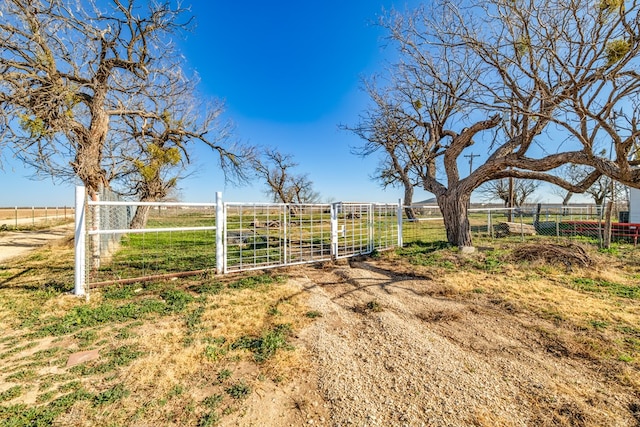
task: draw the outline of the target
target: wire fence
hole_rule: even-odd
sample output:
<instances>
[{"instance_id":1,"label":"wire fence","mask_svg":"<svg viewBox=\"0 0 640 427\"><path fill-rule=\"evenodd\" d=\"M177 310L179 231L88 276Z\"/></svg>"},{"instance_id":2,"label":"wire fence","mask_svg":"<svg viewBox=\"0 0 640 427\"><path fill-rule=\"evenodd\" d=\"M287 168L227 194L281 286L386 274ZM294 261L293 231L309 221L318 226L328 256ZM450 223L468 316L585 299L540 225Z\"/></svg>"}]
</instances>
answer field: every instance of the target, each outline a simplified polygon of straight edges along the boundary
<instances>
[{"instance_id":1,"label":"wire fence","mask_svg":"<svg viewBox=\"0 0 640 427\"><path fill-rule=\"evenodd\" d=\"M12 229L16 230L43 227L66 223L73 220L74 214L74 208L65 206L59 207L19 207L0 207L0 228L5 230Z\"/></svg>"},{"instance_id":2,"label":"wire fence","mask_svg":"<svg viewBox=\"0 0 640 427\"><path fill-rule=\"evenodd\" d=\"M84 248L84 258L75 263L83 268L76 272L76 281L95 286L117 282L132 282L148 278L182 276L197 273L226 273L331 260L384 250L416 242L432 243L447 241L443 219L437 206L401 206L397 204L359 203L306 204L222 203L221 194L215 203L145 203L120 201L114 193L102 192L98 200L86 201L86 218L79 220L86 228L86 233L78 232L78 220L76 224L76 242L85 235L85 241L76 244ZM469 210L468 219L474 245L486 240L522 242L541 238L574 239L601 244L605 236L604 211L598 206L545 206L537 205L515 209L493 208L473 208ZM637 244L640 225L623 222L625 211L617 213L611 228L611 241ZM131 224L139 209L146 209L148 219L144 229L132 229Z\"/></svg>"}]
</instances>

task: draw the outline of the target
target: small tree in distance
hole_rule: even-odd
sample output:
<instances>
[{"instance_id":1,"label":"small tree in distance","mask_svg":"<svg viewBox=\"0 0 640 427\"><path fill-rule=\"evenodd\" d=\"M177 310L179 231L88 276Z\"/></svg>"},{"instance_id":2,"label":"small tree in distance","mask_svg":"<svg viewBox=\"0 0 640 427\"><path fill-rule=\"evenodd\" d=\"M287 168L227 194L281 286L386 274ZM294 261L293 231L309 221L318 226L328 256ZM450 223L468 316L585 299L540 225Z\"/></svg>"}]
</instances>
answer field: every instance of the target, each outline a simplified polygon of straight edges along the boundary
<instances>
[{"instance_id":1,"label":"small tree in distance","mask_svg":"<svg viewBox=\"0 0 640 427\"><path fill-rule=\"evenodd\" d=\"M320 198L319 194L313 190L313 183L308 178L307 174L293 174L292 169L299 165L293 161L292 155L279 153L276 149L270 148L266 148L257 156L253 159L253 168L257 176L263 180L267 186L266 192L274 202L281 203L295 204L308 203L317 203Z\"/></svg>"},{"instance_id":2,"label":"small tree in distance","mask_svg":"<svg viewBox=\"0 0 640 427\"><path fill-rule=\"evenodd\" d=\"M498 180L490 181L479 188L479 191L483 196L486 201L496 200L501 200L505 207L519 207L531 202L530 198L540 186L540 182L529 180L519 180L511 179L511 184L509 179L500 179Z\"/></svg>"}]
</instances>

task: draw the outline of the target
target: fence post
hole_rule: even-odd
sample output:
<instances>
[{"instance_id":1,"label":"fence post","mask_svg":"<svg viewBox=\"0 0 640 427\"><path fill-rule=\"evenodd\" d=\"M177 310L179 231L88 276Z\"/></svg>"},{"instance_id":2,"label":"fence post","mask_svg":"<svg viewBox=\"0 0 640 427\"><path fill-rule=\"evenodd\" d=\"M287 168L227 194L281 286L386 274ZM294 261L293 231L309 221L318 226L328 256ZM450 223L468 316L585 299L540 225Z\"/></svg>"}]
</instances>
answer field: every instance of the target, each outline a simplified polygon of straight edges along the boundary
<instances>
[{"instance_id":1,"label":"fence post","mask_svg":"<svg viewBox=\"0 0 640 427\"><path fill-rule=\"evenodd\" d=\"M16 229L17 231L18 225L18 208L16 205L15 210L15 224L14 229Z\"/></svg>"},{"instance_id":2,"label":"fence post","mask_svg":"<svg viewBox=\"0 0 640 427\"><path fill-rule=\"evenodd\" d=\"M86 234L85 223L85 202L86 192L84 186L76 186L75 197L75 255L75 273L74 294L81 296L85 294L85 283L86 253L85 238Z\"/></svg>"},{"instance_id":3,"label":"fence post","mask_svg":"<svg viewBox=\"0 0 640 427\"><path fill-rule=\"evenodd\" d=\"M225 252L224 225L226 222L224 216L224 212L221 192L216 192L216 215L215 213L216 223L216 273L220 274L224 273L224 264Z\"/></svg>"},{"instance_id":4,"label":"fence post","mask_svg":"<svg viewBox=\"0 0 640 427\"><path fill-rule=\"evenodd\" d=\"M333 203L330 210L331 214L330 227L331 225L331 239L330 252L332 260L336 260L338 255L338 214L337 203Z\"/></svg>"},{"instance_id":5,"label":"fence post","mask_svg":"<svg viewBox=\"0 0 640 427\"><path fill-rule=\"evenodd\" d=\"M403 203L402 199L398 199L397 222L397 234L398 232L397 240L397 244L399 248L403 248L403 214L404 210Z\"/></svg>"}]
</instances>

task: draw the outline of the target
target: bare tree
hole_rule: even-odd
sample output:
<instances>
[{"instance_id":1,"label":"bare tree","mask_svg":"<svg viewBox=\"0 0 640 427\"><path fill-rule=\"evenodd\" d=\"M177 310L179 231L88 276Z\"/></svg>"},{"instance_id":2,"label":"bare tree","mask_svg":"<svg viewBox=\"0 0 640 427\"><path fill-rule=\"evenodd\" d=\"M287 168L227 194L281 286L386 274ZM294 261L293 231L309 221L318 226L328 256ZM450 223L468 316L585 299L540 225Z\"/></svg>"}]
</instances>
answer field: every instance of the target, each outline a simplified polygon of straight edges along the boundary
<instances>
[{"instance_id":1,"label":"bare tree","mask_svg":"<svg viewBox=\"0 0 640 427\"><path fill-rule=\"evenodd\" d=\"M267 186L267 194L271 196L274 202L297 204L304 203L317 203L320 197L318 193L313 190L313 183L308 178L306 174L300 175L296 175L291 170L299 165L293 161L292 155L279 153L276 149L268 148L263 150L262 155L254 159L253 163L253 167L258 177L264 180Z\"/></svg>"},{"instance_id":2,"label":"bare tree","mask_svg":"<svg viewBox=\"0 0 640 427\"><path fill-rule=\"evenodd\" d=\"M501 200L505 207L519 207L529 202L530 198L540 186L540 182L529 180L513 180L508 179L500 179L488 182L479 188L486 200Z\"/></svg>"},{"instance_id":3,"label":"bare tree","mask_svg":"<svg viewBox=\"0 0 640 427\"><path fill-rule=\"evenodd\" d=\"M192 143L199 143L212 149L218 156L218 165L225 173L225 178L230 181L243 182L246 178L246 172L253 155L253 148L232 141L232 126L230 122L223 122L221 118L225 106L219 100L199 101L195 91L196 80L192 79L175 78L170 85L171 93L163 93L158 96L147 96L148 100L144 114L139 113L121 116L114 133L119 136L115 145L126 149L119 152L126 156L123 160L116 154L110 154L108 158L123 166L114 165L110 170L121 171L112 178L120 193L134 196L142 202L160 201L176 190L179 180L184 177L187 167L191 162L190 150ZM149 206L141 206L136 211L131 223L131 228L141 228L145 226L149 210Z\"/></svg>"},{"instance_id":4,"label":"bare tree","mask_svg":"<svg viewBox=\"0 0 640 427\"><path fill-rule=\"evenodd\" d=\"M603 206L607 198L612 198L619 201L627 199L626 186L614 181L610 178L605 176L600 176L585 192L585 194L589 195L597 206ZM581 179L589 173L584 167L573 165L569 165L563 172L573 180ZM569 193L565 192L564 198L570 198Z\"/></svg>"},{"instance_id":5,"label":"bare tree","mask_svg":"<svg viewBox=\"0 0 640 427\"><path fill-rule=\"evenodd\" d=\"M112 0L108 2L68 2L60 0L7 0L0 5L0 118L3 134L3 143L11 147L16 156L42 173L52 175L55 179L80 180L92 196L101 185L108 186L113 172L105 168L105 148L109 143L109 133L114 123L127 116L146 114L145 91L154 86L154 94L162 92L162 86L171 83L170 73L179 65L169 36L188 27L190 19L180 20L186 10L167 2L142 2L134 0Z\"/></svg>"},{"instance_id":6,"label":"bare tree","mask_svg":"<svg viewBox=\"0 0 640 427\"><path fill-rule=\"evenodd\" d=\"M430 168L434 169L434 165L428 162L422 163L411 161L415 155L413 142L425 136L423 135L414 136L414 132L424 132L424 129L418 126L400 111L394 111L395 106L388 98L393 95L376 90L374 82L365 82L365 89L374 102L374 107L361 116L359 125L354 127L342 126L343 129L351 131L366 141L362 146L352 148L352 153L364 157L370 156L382 151L383 156L378 168L373 175L373 179L379 181L383 188L390 186L401 186L404 190L403 202L406 207L405 211L408 218L413 219L417 218L411 206L413 201L414 189L420 182L414 169L417 167Z\"/></svg>"},{"instance_id":7,"label":"bare tree","mask_svg":"<svg viewBox=\"0 0 640 427\"><path fill-rule=\"evenodd\" d=\"M458 247L472 244L467 212L471 192L488 181L509 178L546 181L573 192L584 192L601 176L605 175L626 185L640 187L640 171L635 160L630 160L640 131L638 127L640 75L636 72L640 47L640 7L637 3L625 4L621 1L552 0L547 2L519 2L492 0L461 5L450 0L437 0L409 14L392 13L382 24L389 30L389 38L399 48L400 60L393 67L388 86L378 90L385 95L388 108L378 110L379 116L391 111L424 132L409 131L404 137L411 142L411 161L424 189L435 195L443 215L448 241ZM488 159L463 179L458 164L471 146L480 144L488 150ZM583 165L589 171L583 180L571 181L556 172L564 164ZM365 124L358 126L367 142L376 139ZM624 113L613 125L610 119L613 110L622 107ZM601 149L611 147L613 155L600 155Z\"/></svg>"}]
</instances>

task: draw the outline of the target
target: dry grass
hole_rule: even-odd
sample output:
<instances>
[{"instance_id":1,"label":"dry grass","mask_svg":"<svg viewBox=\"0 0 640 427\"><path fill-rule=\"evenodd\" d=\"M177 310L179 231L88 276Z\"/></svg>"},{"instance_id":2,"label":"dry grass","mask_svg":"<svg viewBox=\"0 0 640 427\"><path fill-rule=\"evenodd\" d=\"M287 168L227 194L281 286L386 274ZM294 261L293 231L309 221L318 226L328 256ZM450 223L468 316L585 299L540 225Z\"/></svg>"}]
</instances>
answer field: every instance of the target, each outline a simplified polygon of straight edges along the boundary
<instances>
[{"instance_id":1,"label":"dry grass","mask_svg":"<svg viewBox=\"0 0 640 427\"><path fill-rule=\"evenodd\" d=\"M429 257L398 258L396 254L389 256L400 270L413 268L415 275L432 275L431 285L427 292L432 295L442 295L463 301L471 299L477 303L474 307L483 306L512 313L521 313L554 325L548 330L532 325L533 331L550 351L598 364L619 382L631 386L640 394L640 378L637 374L640 367L640 267L629 259L635 259L636 249L630 246L621 246L615 256L599 252L593 247L578 245L560 245L544 243L510 247L500 247L463 257L454 249L441 249L430 252ZM424 320L432 322L447 320L452 313L426 310L423 316ZM414 260L410 268L406 259ZM572 265L567 269L567 261Z\"/></svg>"},{"instance_id":2,"label":"dry grass","mask_svg":"<svg viewBox=\"0 0 640 427\"><path fill-rule=\"evenodd\" d=\"M313 321L305 304L306 293L273 273L218 278L202 277L107 288L93 291L88 302L68 295L73 278L73 250L70 240L57 246L44 248L0 268L0 326L5 333L0 339L0 423L10 420L15 425L31 425L48 417L58 425L211 425L228 414L242 412L244 390L258 391L303 375L308 366L305 350L292 348L296 333ZM554 257L534 257L549 252L532 248L516 252L507 246L464 256L449 248L388 253L377 261L401 278L421 279L418 291L462 302L473 301L474 310L522 313L553 326L532 323L531 333L536 343L550 352L600 366L615 381L640 392L640 303L620 292L637 286L640 267L626 251L614 257L583 246L578 252L587 264L573 263L570 270ZM558 401L554 414L539 414L540 425L561 425L580 419L586 408L569 407ZM430 307L417 315L421 320L440 325L460 320L466 315L460 309ZM68 356L76 351L99 349L100 359L74 367L66 367ZM505 424L488 413L479 413L468 423L480 426ZM383 307L374 300L358 308L364 315ZM274 352L256 353L255 345L265 345L271 339ZM543 394L529 399L545 399Z\"/></svg>"},{"instance_id":3,"label":"dry grass","mask_svg":"<svg viewBox=\"0 0 640 427\"><path fill-rule=\"evenodd\" d=\"M283 337L278 346L257 363L252 349L233 346L244 337L260 340L280 325L285 325L292 335L312 320L303 314L308 311L298 289L275 275L259 273L249 276L224 277L224 282L204 277L108 288L92 291L88 301L70 295L73 272L73 252L68 243L54 247L47 247L4 266L0 272L0 324L7 333L0 339L0 424L30 425L50 419L61 425L213 425L215 420L240 410L242 401L233 387L246 384L246 393L260 388L262 384L286 381L302 368L302 351L282 342L292 340L293 336ZM101 358L73 367L66 367L68 357L74 352L97 348Z\"/></svg>"}]
</instances>

